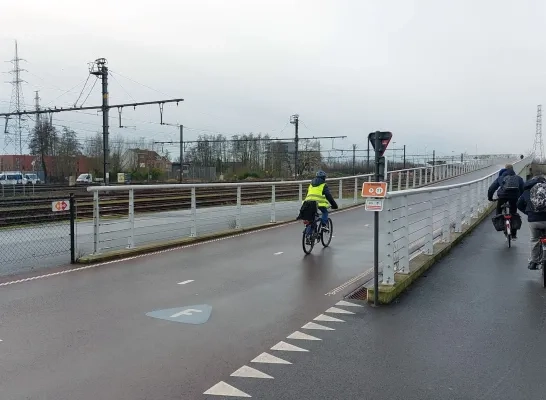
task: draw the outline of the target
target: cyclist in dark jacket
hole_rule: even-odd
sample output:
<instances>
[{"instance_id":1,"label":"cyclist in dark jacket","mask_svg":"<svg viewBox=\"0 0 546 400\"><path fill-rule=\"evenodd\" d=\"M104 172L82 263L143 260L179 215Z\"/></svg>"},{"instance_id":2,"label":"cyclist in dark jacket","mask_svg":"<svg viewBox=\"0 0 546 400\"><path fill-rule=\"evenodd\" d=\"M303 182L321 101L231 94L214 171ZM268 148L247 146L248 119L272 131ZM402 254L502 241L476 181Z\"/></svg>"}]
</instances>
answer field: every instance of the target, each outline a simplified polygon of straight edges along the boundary
<instances>
[{"instance_id":1,"label":"cyclist in dark jacket","mask_svg":"<svg viewBox=\"0 0 546 400\"><path fill-rule=\"evenodd\" d=\"M546 234L546 212L540 212L534 211L531 203L530 196L531 189L539 182L546 183L546 180L542 174L539 174L526 182L524 186L524 191L517 202L517 208L528 217L529 227L531 235L531 247L528 268L532 270L536 270L541 260L541 254L542 252L540 240L541 235Z\"/></svg>"},{"instance_id":2,"label":"cyclist in dark jacket","mask_svg":"<svg viewBox=\"0 0 546 400\"><path fill-rule=\"evenodd\" d=\"M510 214L517 214L517 201L523 192L524 190L524 182L522 178L518 176L518 189L514 191L507 190L503 185L503 183L506 177L516 175L511 164L506 164L506 170L490 185L488 192L488 200L493 202L493 196L496 191L498 199L497 203L496 212L497 215L502 214L502 207L507 201L509 204ZM512 230L511 235L513 239L517 239L517 230Z\"/></svg>"}]
</instances>

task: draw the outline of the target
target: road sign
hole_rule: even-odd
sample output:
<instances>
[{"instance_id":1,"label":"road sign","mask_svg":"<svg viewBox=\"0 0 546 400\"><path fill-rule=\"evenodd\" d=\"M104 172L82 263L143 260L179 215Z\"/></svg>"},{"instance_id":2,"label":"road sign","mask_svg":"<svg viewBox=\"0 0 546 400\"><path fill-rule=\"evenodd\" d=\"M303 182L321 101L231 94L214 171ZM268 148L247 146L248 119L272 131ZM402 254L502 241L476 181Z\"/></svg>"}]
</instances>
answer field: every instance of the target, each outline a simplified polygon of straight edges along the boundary
<instances>
[{"instance_id":1,"label":"road sign","mask_svg":"<svg viewBox=\"0 0 546 400\"><path fill-rule=\"evenodd\" d=\"M66 211L70 210L70 201L68 200L59 200L61 201L56 201L52 202L52 210L53 212Z\"/></svg>"},{"instance_id":2,"label":"road sign","mask_svg":"<svg viewBox=\"0 0 546 400\"><path fill-rule=\"evenodd\" d=\"M367 198L365 204L365 210L368 211L374 211L381 212L383 209L383 204L384 200L382 199L377 199Z\"/></svg>"},{"instance_id":3,"label":"road sign","mask_svg":"<svg viewBox=\"0 0 546 400\"><path fill-rule=\"evenodd\" d=\"M389 143L392 138L392 133L390 132L382 132L376 131L378 132L373 132L368 135L368 138L372 146L377 153L378 151L380 158L384 153L387 148ZM375 140L377 134L379 137L379 147L377 150L375 147Z\"/></svg>"},{"instance_id":4,"label":"road sign","mask_svg":"<svg viewBox=\"0 0 546 400\"><path fill-rule=\"evenodd\" d=\"M363 182L361 197L368 198L366 197L379 198L385 198L387 191L387 182Z\"/></svg>"},{"instance_id":5,"label":"road sign","mask_svg":"<svg viewBox=\"0 0 546 400\"><path fill-rule=\"evenodd\" d=\"M203 304L201 305L197 305L167 309L153 311L146 314L147 316L155 318L162 319L174 322L193 324L202 324L208 321L211 315L212 307L209 305Z\"/></svg>"}]
</instances>

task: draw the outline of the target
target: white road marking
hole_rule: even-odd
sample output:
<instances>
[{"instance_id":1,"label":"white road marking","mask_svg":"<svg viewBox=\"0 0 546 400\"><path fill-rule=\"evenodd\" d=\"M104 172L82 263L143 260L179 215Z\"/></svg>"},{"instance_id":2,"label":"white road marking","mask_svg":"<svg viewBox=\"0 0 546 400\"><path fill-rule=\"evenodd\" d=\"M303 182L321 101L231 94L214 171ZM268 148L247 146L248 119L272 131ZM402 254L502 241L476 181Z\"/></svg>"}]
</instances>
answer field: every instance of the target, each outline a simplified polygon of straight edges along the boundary
<instances>
[{"instance_id":1,"label":"white road marking","mask_svg":"<svg viewBox=\"0 0 546 400\"><path fill-rule=\"evenodd\" d=\"M252 360L251 361L251 362L258 363L281 364L293 364L290 362L282 359L265 352L264 352Z\"/></svg>"},{"instance_id":2,"label":"white road marking","mask_svg":"<svg viewBox=\"0 0 546 400\"><path fill-rule=\"evenodd\" d=\"M221 381L203 393L206 395L226 396L233 397L241 397L250 398L251 396L244 392L222 381Z\"/></svg>"},{"instance_id":3,"label":"white road marking","mask_svg":"<svg viewBox=\"0 0 546 400\"><path fill-rule=\"evenodd\" d=\"M352 312L338 308L334 307L330 307L330 308L325 311L325 312L329 313L340 314L354 314L356 313Z\"/></svg>"},{"instance_id":4,"label":"white road marking","mask_svg":"<svg viewBox=\"0 0 546 400\"><path fill-rule=\"evenodd\" d=\"M183 315L189 316L193 315L194 312L202 312L202 310L194 309L188 309L177 313L170 316L170 318L176 318Z\"/></svg>"},{"instance_id":5,"label":"white road marking","mask_svg":"<svg viewBox=\"0 0 546 400\"><path fill-rule=\"evenodd\" d=\"M271 350L282 351L289 351L304 352L308 352L309 350L301 348L285 342L281 341L272 347Z\"/></svg>"},{"instance_id":6,"label":"white road marking","mask_svg":"<svg viewBox=\"0 0 546 400\"><path fill-rule=\"evenodd\" d=\"M85 270L118 263L126 262L146 257L151 257L166 253L184 249L236 238L265 231L286 227L286 226L300 223L300 221L292 221L294 222L279 223L278 225L241 233L203 241L179 246L163 250L159 250L154 252L146 253L124 258L92 264L77 268L68 269L53 273L26 278L17 280L0 283L0 287L21 283L29 282L34 280L57 276L69 273L77 272ZM336 214L355 210L364 207L366 204L363 204L337 211Z\"/></svg>"},{"instance_id":7,"label":"white road marking","mask_svg":"<svg viewBox=\"0 0 546 400\"><path fill-rule=\"evenodd\" d=\"M310 322L301 327L303 328L301 329L318 330L330 330L332 331L336 329L328 327L312 322Z\"/></svg>"},{"instance_id":8,"label":"white road marking","mask_svg":"<svg viewBox=\"0 0 546 400\"><path fill-rule=\"evenodd\" d=\"M177 283L180 285L184 285L195 281L193 280L187 280L185 281Z\"/></svg>"},{"instance_id":9,"label":"white road marking","mask_svg":"<svg viewBox=\"0 0 546 400\"><path fill-rule=\"evenodd\" d=\"M278 253L274 253L274 255L280 255L284 253L282 252L276 252Z\"/></svg>"},{"instance_id":10,"label":"white road marking","mask_svg":"<svg viewBox=\"0 0 546 400\"><path fill-rule=\"evenodd\" d=\"M353 278L346 282L329 292L324 295L329 296L330 296L334 295L360 280L364 279L366 277L373 272L373 267L363 273Z\"/></svg>"},{"instance_id":11,"label":"white road marking","mask_svg":"<svg viewBox=\"0 0 546 400\"><path fill-rule=\"evenodd\" d=\"M361 305L345 301L342 300L335 304L338 306L345 306L360 307L364 307Z\"/></svg>"},{"instance_id":12,"label":"white road marking","mask_svg":"<svg viewBox=\"0 0 546 400\"><path fill-rule=\"evenodd\" d=\"M244 366L240 368L229 376L240 377L251 378L270 379L274 379L273 377L258 370L248 366L244 365Z\"/></svg>"},{"instance_id":13,"label":"white road marking","mask_svg":"<svg viewBox=\"0 0 546 400\"><path fill-rule=\"evenodd\" d=\"M344 322L346 321L332 317L322 314L313 319L317 321L328 322Z\"/></svg>"},{"instance_id":14,"label":"white road marking","mask_svg":"<svg viewBox=\"0 0 546 400\"><path fill-rule=\"evenodd\" d=\"M295 332L288 336L287 337L288 339L303 340L321 341L322 339L309 335L299 331L295 331Z\"/></svg>"},{"instance_id":15,"label":"white road marking","mask_svg":"<svg viewBox=\"0 0 546 400\"><path fill-rule=\"evenodd\" d=\"M370 226L370 224L366 224L363 226L368 227Z\"/></svg>"}]
</instances>

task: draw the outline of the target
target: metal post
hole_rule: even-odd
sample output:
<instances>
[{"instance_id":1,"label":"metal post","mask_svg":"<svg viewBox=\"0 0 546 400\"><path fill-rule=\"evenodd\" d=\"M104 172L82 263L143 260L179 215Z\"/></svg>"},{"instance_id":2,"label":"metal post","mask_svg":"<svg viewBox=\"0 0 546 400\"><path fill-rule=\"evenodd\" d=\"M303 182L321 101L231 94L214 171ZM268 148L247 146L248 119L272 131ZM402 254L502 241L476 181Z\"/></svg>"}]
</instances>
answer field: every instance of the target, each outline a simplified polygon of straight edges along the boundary
<instances>
[{"instance_id":1,"label":"metal post","mask_svg":"<svg viewBox=\"0 0 546 400\"><path fill-rule=\"evenodd\" d=\"M409 189L409 180L410 172L408 169L406 172L406 190Z\"/></svg>"},{"instance_id":2,"label":"metal post","mask_svg":"<svg viewBox=\"0 0 546 400\"><path fill-rule=\"evenodd\" d=\"M427 233L424 254L429 255L433 255L433 243L434 237L433 214L433 206L432 201L428 201L428 213L426 221L427 227L426 231Z\"/></svg>"},{"instance_id":3,"label":"metal post","mask_svg":"<svg viewBox=\"0 0 546 400\"><path fill-rule=\"evenodd\" d=\"M299 187L299 202L301 203L303 200L303 186L300 182Z\"/></svg>"},{"instance_id":4,"label":"metal post","mask_svg":"<svg viewBox=\"0 0 546 400\"><path fill-rule=\"evenodd\" d=\"M382 284L387 285L394 285L394 277L393 253L392 216L392 199L387 197L384 201L384 208L381 217L382 227L380 235L381 251L381 256L383 268L383 279ZM374 283L375 292L379 291L375 286L375 280ZM374 265L374 274L375 272L375 263Z\"/></svg>"},{"instance_id":5,"label":"metal post","mask_svg":"<svg viewBox=\"0 0 546 400\"><path fill-rule=\"evenodd\" d=\"M270 221L271 223L275 223L276 222L275 207L275 186L273 183L272 187L271 196L271 216Z\"/></svg>"},{"instance_id":6,"label":"metal post","mask_svg":"<svg viewBox=\"0 0 546 400\"><path fill-rule=\"evenodd\" d=\"M389 176L389 191L392 191L393 189L393 173L391 172L387 172ZM377 176L373 179L378 179ZM377 167L376 168L377 170Z\"/></svg>"},{"instance_id":7,"label":"metal post","mask_svg":"<svg viewBox=\"0 0 546 400\"><path fill-rule=\"evenodd\" d=\"M191 231L190 235L191 237L195 237L197 236L196 205L196 188L192 186L191 191Z\"/></svg>"},{"instance_id":8,"label":"metal post","mask_svg":"<svg viewBox=\"0 0 546 400\"><path fill-rule=\"evenodd\" d=\"M94 234L93 253L96 254L99 252L100 248L99 242L100 238L100 214L99 199L99 195L98 191L94 191L93 198L93 212L94 230Z\"/></svg>"},{"instance_id":9,"label":"metal post","mask_svg":"<svg viewBox=\"0 0 546 400\"><path fill-rule=\"evenodd\" d=\"M379 301L379 236L379 212L374 210L374 305L378 307ZM379 132L375 132L375 176L375 182L379 182L379 164L380 156L378 151L380 148L380 141ZM392 174L390 175L391 181L391 189L392 187Z\"/></svg>"},{"instance_id":10,"label":"metal post","mask_svg":"<svg viewBox=\"0 0 546 400\"><path fill-rule=\"evenodd\" d=\"M413 181L412 188L415 188L416 186L416 180L417 174L417 170L413 170Z\"/></svg>"},{"instance_id":11,"label":"metal post","mask_svg":"<svg viewBox=\"0 0 546 400\"><path fill-rule=\"evenodd\" d=\"M461 188L457 188L456 191L456 195L455 200L456 198L455 213L455 232L459 233L462 232L462 223L464 214L463 207L463 189Z\"/></svg>"},{"instance_id":12,"label":"metal post","mask_svg":"<svg viewBox=\"0 0 546 400\"><path fill-rule=\"evenodd\" d=\"M354 178L354 198L353 202L355 205L358 201L358 178Z\"/></svg>"},{"instance_id":13,"label":"metal post","mask_svg":"<svg viewBox=\"0 0 546 400\"><path fill-rule=\"evenodd\" d=\"M240 229L241 227L241 214L242 210L241 201L241 186L237 186L237 197L236 216L236 229Z\"/></svg>"},{"instance_id":14,"label":"metal post","mask_svg":"<svg viewBox=\"0 0 546 400\"><path fill-rule=\"evenodd\" d=\"M396 190L400 191L401 189L402 177L402 173L400 172L399 171L397 175L398 177L398 189Z\"/></svg>"},{"instance_id":15,"label":"metal post","mask_svg":"<svg viewBox=\"0 0 546 400\"><path fill-rule=\"evenodd\" d=\"M128 212L130 228L130 234L128 242L128 248L134 248L134 238L135 228L134 207L134 189L130 189L129 192L129 208Z\"/></svg>"},{"instance_id":16,"label":"metal post","mask_svg":"<svg viewBox=\"0 0 546 400\"><path fill-rule=\"evenodd\" d=\"M422 186L423 184L423 168L419 168L419 186Z\"/></svg>"},{"instance_id":17,"label":"metal post","mask_svg":"<svg viewBox=\"0 0 546 400\"><path fill-rule=\"evenodd\" d=\"M401 247L398 251L399 261L399 271L405 274L409 274L409 232L408 209L408 200L407 196L402 196L401 201L401 210L400 223L402 235L401 241Z\"/></svg>"},{"instance_id":18,"label":"metal post","mask_svg":"<svg viewBox=\"0 0 546 400\"><path fill-rule=\"evenodd\" d=\"M183 172L182 168L183 168L184 153L183 138L183 125L180 125L179 130L180 128L180 163L179 180L180 184L182 182Z\"/></svg>"},{"instance_id":19,"label":"metal post","mask_svg":"<svg viewBox=\"0 0 546 400\"><path fill-rule=\"evenodd\" d=\"M339 193L338 206L341 210L342 207L343 197L343 188L342 179L340 179L339 182Z\"/></svg>"},{"instance_id":20,"label":"metal post","mask_svg":"<svg viewBox=\"0 0 546 400\"><path fill-rule=\"evenodd\" d=\"M403 145L403 169L406 169L406 145Z\"/></svg>"},{"instance_id":21,"label":"metal post","mask_svg":"<svg viewBox=\"0 0 546 400\"><path fill-rule=\"evenodd\" d=\"M447 196L445 197L444 204L443 221L442 236L442 241L447 243L450 242L451 238L450 215L450 208L451 190L447 189Z\"/></svg>"},{"instance_id":22,"label":"metal post","mask_svg":"<svg viewBox=\"0 0 546 400\"><path fill-rule=\"evenodd\" d=\"M75 208L75 202L74 193L70 193L69 201L70 213L70 238L71 260L71 264L75 264L76 260L76 247L75 242L76 244L75 229L75 215L76 217Z\"/></svg>"}]
</instances>

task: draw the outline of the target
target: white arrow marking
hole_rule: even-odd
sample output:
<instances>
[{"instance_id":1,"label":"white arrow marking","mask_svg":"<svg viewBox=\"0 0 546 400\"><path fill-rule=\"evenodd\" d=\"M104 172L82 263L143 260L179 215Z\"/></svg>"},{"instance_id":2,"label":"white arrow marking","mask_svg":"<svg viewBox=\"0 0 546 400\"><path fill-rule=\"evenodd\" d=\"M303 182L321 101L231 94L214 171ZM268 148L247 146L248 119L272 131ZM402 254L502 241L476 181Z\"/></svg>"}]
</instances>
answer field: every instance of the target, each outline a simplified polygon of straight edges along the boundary
<instances>
[{"instance_id":1,"label":"white arrow marking","mask_svg":"<svg viewBox=\"0 0 546 400\"><path fill-rule=\"evenodd\" d=\"M370 226L370 224L366 224L363 226L368 227Z\"/></svg>"},{"instance_id":2,"label":"white arrow marking","mask_svg":"<svg viewBox=\"0 0 546 400\"><path fill-rule=\"evenodd\" d=\"M192 309L188 309L177 313L170 316L170 318L176 318L183 315L189 316L193 315L194 312L198 313L202 312L202 310Z\"/></svg>"},{"instance_id":3,"label":"white arrow marking","mask_svg":"<svg viewBox=\"0 0 546 400\"><path fill-rule=\"evenodd\" d=\"M187 280L185 281L177 283L180 285L184 285L195 281L193 280Z\"/></svg>"},{"instance_id":4,"label":"white arrow marking","mask_svg":"<svg viewBox=\"0 0 546 400\"><path fill-rule=\"evenodd\" d=\"M271 350L282 351L291 351L304 352L308 352L308 350L306 349L301 348L285 342L281 341L271 348Z\"/></svg>"},{"instance_id":5,"label":"white arrow marking","mask_svg":"<svg viewBox=\"0 0 546 400\"><path fill-rule=\"evenodd\" d=\"M238 370L231 374L231 376L238 377L253 378L270 379L274 379L273 377L258 370L248 366L244 365L244 366L238 369Z\"/></svg>"},{"instance_id":6,"label":"white arrow marking","mask_svg":"<svg viewBox=\"0 0 546 400\"><path fill-rule=\"evenodd\" d=\"M305 340L321 341L322 339L309 335L299 331L295 331L295 332L288 336L287 337L288 339Z\"/></svg>"},{"instance_id":7,"label":"white arrow marking","mask_svg":"<svg viewBox=\"0 0 546 400\"><path fill-rule=\"evenodd\" d=\"M354 312L352 312L338 308L334 307L331 307L325 311L329 313L346 314L354 314Z\"/></svg>"},{"instance_id":8,"label":"white arrow marking","mask_svg":"<svg viewBox=\"0 0 546 400\"><path fill-rule=\"evenodd\" d=\"M360 307L364 307L361 305L345 301L339 301L339 302L335 304L338 306L347 306Z\"/></svg>"},{"instance_id":9,"label":"white arrow marking","mask_svg":"<svg viewBox=\"0 0 546 400\"><path fill-rule=\"evenodd\" d=\"M255 359L251 360L251 362L258 363L280 364L292 364L292 363L272 355L264 352L260 355L255 358Z\"/></svg>"},{"instance_id":10,"label":"white arrow marking","mask_svg":"<svg viewBox=\"0 0 546 400\"><path fill-rule=\"evenodd\" d=\"M280 255L284 253L282 252L276 252L278 253L274 253L274 255Z\"/></svg>"},{"instance_id":11,"label":"white arrow marking","mask_svg":"<svg viewBox=\"0 0 546 400\"><path fill-rule=\"evenodd\" d=\"M322 314L313 319L317 321L330 322L346 322L342 320Z\"/></svg>"},{"instance_id":12,"label":"white arrow marking","mask_svg":"<svg viewBox=\"0 0 546 400\"><path fill-rule=\"evenodd\" d=\"M301 327L303 328L301 329L318 330L336 330L333 328L328 327L312 322L310 322Z\"/></svg>"},{"instance_id":13,"label":"white arrow marking","mask_svg":"<svg viewBox=\"0 0 546 400\"><path fill-rule=\"evenodd\" d=\"M203 393L206 395L226 396L235 397L241 397L250 398L251 396L244 392L222 381L221 381Z\"/></svg>"}]
</instances>

